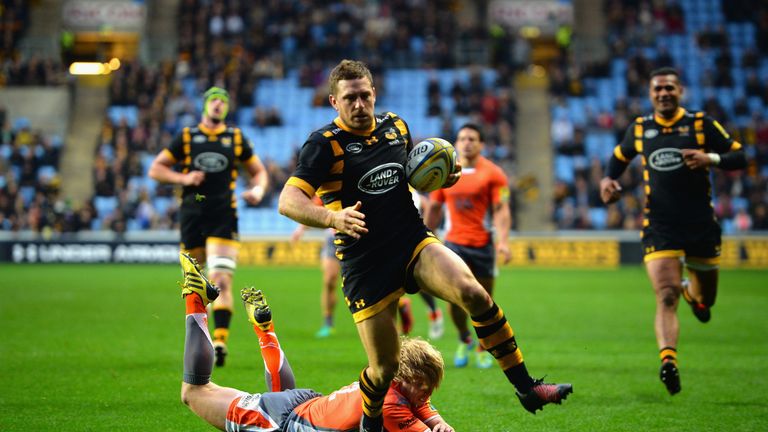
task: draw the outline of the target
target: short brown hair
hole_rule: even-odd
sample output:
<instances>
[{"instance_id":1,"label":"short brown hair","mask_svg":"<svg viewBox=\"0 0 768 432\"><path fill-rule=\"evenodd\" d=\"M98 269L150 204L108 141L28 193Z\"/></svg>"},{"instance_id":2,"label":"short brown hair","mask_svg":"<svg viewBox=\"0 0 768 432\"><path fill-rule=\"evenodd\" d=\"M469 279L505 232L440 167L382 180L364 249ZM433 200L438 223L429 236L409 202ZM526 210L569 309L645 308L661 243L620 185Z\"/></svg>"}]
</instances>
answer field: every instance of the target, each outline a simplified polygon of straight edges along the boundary
<instances>
[{"instance_id":1,"label":"short brown hair","mask_svg":"<svg viewBox=\"0 0 768 432\"><path fill-rule=\"evenodd\" d=\"M335 95L338 82L342 80L350 80L363 78L367 78L373 86L373 78L371 73L366 64L360 61L344 59L338 65L334 67L330 73L328 81L330 94Z\"/></svg>"},{"instance_id":2,"label":"short brown hair","mask_svg":"<svg viewBox=\"0 0 768 432\"><path fill-rule=\"evenodd\" d=\"M413 338L407 337L402 337L401 342L399 361L399 369L394 378L401 382L412 382L416 380L421 380L433 390L439 386L443 377L444 369L444 362L440 352L436 348L426 341L418 337Z\"/></svg>"}]
</instances>

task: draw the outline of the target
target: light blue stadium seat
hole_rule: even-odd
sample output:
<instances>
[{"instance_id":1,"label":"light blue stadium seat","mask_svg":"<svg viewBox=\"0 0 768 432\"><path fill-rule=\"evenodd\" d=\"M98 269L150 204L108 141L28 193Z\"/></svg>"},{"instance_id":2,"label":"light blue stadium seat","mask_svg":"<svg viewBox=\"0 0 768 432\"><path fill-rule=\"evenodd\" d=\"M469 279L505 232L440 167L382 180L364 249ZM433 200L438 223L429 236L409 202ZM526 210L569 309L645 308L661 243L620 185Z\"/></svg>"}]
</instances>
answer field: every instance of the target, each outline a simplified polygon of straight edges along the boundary
<instances>
[{"instance_id":1,"label":"light blue stadium seat","mask_svg":"<svg viewBox=\"0 0 768 432\"><path fill-rule=\"evenodd\" d=\"M115 197L109 197L96 196L94 199L94 206L100 218L106 217L112 214L116 210L118 203L118 199Z\"/></svg>"},{"instance_id":2,"label":"light blue stadium seat","mask_svg":"<svg viewBox=\"0 0 768 432\"><path fill-rule=\"evenodd\" d=\"M607 222L607 209L602 207L591 207L589 210L589 216L592 227L599 230L605 229Z\"/></svg>"},{"instance_id":3,"label":"light blue stadium seat","mask_svg":"<svg viewBox=\"0 0 768 432\"><path fill-rule=\"evenodd\" d=\"M34 186L20 186L19 189L19 193L21 196L25 207L29 206L29 205L33 200L35 196L36 192Z\"/></svg>"},{"instance_id":4,"label":"light blue stadium seat","mask_svg":"<svg viewBox=\"0 0 768 432\"><path fill-rule=\"evenodd\" d=\"M574 180L574 159L570 156L563 156L555 156L555 175L556 179L560 180L567 183L572 183Z\"/></svg>"},{"instance_id":5,"label":"light blue stadium seat","mask_svg":"<svg viewBox=\"0 0 768 432\"><path fill-rule=\"evenodd\" d=\"M162 215L166 214L168 210L174 203L175 198L169 197L162 197L158 196L153 199L152 202L154 208L157 214Z\"/></svg>"}]
</instances>

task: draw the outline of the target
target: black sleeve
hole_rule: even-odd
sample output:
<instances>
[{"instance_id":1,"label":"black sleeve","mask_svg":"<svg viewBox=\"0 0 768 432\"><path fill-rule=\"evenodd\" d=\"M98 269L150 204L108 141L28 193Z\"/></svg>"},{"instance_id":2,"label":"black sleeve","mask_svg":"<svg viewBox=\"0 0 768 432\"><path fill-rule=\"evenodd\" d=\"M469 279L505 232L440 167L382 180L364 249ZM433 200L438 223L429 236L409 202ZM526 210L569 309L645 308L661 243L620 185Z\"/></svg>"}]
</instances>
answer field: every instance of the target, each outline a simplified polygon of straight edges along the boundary
<instances>
[{"instance_id":1,"label":"black sleeve","mask_svg":"<svg viewBox=\"0 0 768 432\"><path fill-rule=\"evenodd\" d=\"M717 167L723 170L737 170L744 169L747 164L746 153L740 149L735 151L731 151L721 155L721 160Z\"/></svg>"},{"instance_id":2,"label":"black sleeve","mask_svg":"<svg viewBox=\"0 0 768 432\"><path fill-rule=\"evenodd\" d=\"M616 180L621 176L629 164L620 160L614 155L612 155L608 162L607 170L606 175L612 179Z\"/></svg>"}]
</instances>

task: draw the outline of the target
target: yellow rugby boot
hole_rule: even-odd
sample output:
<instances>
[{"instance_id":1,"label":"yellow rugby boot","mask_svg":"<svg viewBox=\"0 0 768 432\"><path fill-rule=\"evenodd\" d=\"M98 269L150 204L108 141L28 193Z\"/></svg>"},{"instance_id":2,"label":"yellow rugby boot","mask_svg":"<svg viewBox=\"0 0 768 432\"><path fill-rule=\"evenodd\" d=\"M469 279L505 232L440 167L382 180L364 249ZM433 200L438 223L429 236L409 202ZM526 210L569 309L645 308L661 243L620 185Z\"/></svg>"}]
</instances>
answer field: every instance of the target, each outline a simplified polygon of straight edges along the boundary
<instances>
[{"instance_id":1,"label":"yellow rugby boot","mask_svg":"<svg viewBox=\"0 0 768 432\"><path fill-rule=\"evenodd\" d=\"M214 301L219 295L219 289L204 276L196 259L192 258L188 253L180 252L179 258L184 276L184 280L182 284L182 297L194 293L198 294L206 305Z\"/></svg>"},{"instance_id":2,"label":"yellow rugby boot","mask_svg":"<svg viewBox=\"0 0 768 432\"><path fill-rule=\"evenodd\" d=\"M272 317L271 310L262 291L252 287L246 287L241 290L241 297L244 303L247 317L250 322L264 331L270 331L272 327Z\"/></svg>"}]
</instances>

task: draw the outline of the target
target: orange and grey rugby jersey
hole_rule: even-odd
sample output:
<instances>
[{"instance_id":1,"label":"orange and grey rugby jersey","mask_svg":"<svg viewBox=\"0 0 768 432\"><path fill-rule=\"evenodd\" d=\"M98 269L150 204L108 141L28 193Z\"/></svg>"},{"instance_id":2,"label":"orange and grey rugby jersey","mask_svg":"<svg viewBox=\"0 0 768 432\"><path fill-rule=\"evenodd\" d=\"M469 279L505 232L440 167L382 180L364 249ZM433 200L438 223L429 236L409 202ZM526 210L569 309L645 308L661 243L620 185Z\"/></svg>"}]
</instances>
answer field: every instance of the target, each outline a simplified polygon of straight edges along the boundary
<instances>
[{"instance_id":1,"label":"orange and grey rugby jersey","mask_svg":"<svg viewBox=\"0 0 768 432\"><path fill-rule=\"evenodd\" d=\"M198 186L183 186L182 197L193 195L206 201L224 199L230 199L234 208L236 202L234 194L238 172L236 162L244 163L256 157L250 142L243 136L240 129L223 125L213 130L200 124L195 128L184 128L165 151L175 163L180 165L182 172L186 173L195 170L203 171L205 175L204 181Z\"/></svg>"},{"instance_id":2,"label":"orange and grey rugby jersey","mask_svg":"<svg viewBox=\"0 0 768 432\"><path fill-rule=\"evenodd\" d=\"M689 112L680 107L677 113L670 121L653 114L637 118L634 124L630 125L621 143L615 147L613 155L620 161L627 163L637 155L641 155L646 199L644 214L644 226L654 222L678 224L713 220L714 214L711 199L710 169L691 170L685 165L681 149L700 149L707 153L716 153L721 154L741 149L741 144L733 140L718 122L701 112Z\"/></svg>"},{"instance_id":3,"label":"orange and grey rugby jersey","mask_svg":"<svg viewBox=\"0 0 768 432\"><path fill-rule=\"evenodd\" d=\"M394 113L377 114L370 130L361 135L352 132L338 119L312 133L301 149L296 170L287 183L300 188L310 197L316 193L328 209L337 210L354 205L358 200L363 204L360 210L365 216L365 222L369 232L356 240L345 234L337 233L336 242L340 255L349 254L361 256L376 252L377 246L407 238L417 230L423 230L423 223L412 200L405 174L407 152L412 146L412 139L407 124Z\"/></svg>"}]
</instances>

